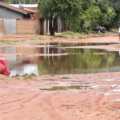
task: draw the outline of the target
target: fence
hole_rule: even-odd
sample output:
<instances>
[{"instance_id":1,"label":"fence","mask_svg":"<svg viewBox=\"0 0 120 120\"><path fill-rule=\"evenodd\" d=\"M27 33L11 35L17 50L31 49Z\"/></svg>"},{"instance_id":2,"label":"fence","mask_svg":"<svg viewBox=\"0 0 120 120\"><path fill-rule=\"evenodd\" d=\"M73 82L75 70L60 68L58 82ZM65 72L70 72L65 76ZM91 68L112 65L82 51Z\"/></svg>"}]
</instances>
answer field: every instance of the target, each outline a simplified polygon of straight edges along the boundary
<instances>
[{"instance_id":1,"label":"fence","mask_svg":"<svg viewBox=\"0 0 120 120\"><path fill-rule=\"evenodd\" d=\"M4 29L3 31L3 20L0 20L0 33L3 33Z\"/></svg>"},{"instance_id":2,"label":"fence","mask_svg":"<svg viewBox=\"0 0 120 120\"><path fill-rule=\"evenodd\" d=\"M40 34L43 29L42 27L41 29L41 23L39 22L42 22L38 19L34 20L28 19L30 20L26 19L21 19L23 20L19 19L4 19L0 20L0 33L7 34L29 34L33 35L36 34ZM12 32L13 31L15 32Z\"/></svg>"}]
</instances>

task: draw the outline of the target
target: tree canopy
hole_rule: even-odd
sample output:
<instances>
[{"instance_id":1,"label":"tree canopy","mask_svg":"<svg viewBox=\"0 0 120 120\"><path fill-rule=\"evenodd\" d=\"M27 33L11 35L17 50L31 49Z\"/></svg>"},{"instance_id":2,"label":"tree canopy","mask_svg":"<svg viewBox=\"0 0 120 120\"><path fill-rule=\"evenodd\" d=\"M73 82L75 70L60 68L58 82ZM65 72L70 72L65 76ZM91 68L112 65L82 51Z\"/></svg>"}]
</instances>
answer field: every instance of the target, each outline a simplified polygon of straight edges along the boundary
<instances>
[{"instance_id":1,"label":"tree canopy","mask_svg":"<svg viewBox=\"0 0 120 120\"><path fill-rule=\"evenodd\" d=\"M70 23L75 22L80 14L81 9L80 5L81 7L81 3L80 0L73 0L75 1L71 0L39 0L39 10L42 15L43 18L45 19L49 19L50 23L50 34L53 35L54 35L55 28L56 24L56 20L57 18L61 18L65 20L66 20L67 24L68 22L70 26Z\"/></svg>"},{"instance_id":2,"label":"tree canopy","mask_svg":"<svg viewBox=\"0 0 120 120\"><path fill-rule=\"evenodd\" d=\"M58 17L59 17L65 20L66 22L66 24L68 24L71 31L82 32L87 32L97 25L105 26L108 30L118 24L119 24L120 20L120 4L119 0L82 0L45 0L39 0L39 9L43 16L43 18L48 19L52 18L54 19Z\"/></svg>"}]
</instances>

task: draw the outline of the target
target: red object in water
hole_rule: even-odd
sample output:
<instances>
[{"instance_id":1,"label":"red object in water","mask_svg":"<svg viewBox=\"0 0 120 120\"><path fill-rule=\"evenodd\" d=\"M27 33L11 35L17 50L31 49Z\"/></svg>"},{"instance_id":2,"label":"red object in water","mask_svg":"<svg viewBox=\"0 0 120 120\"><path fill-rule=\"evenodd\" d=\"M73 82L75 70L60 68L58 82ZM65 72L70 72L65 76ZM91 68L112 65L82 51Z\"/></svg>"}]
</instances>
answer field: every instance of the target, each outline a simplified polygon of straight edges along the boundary
<instances>
[{"instance_id":1,"label":"red object in water","mask_svg":"<svg viewBox=\"0 0 120 120\"><path fill-rule=\"evenodd\" d=\"M9 66L8 68L7 60L4 58L0 58L0 74L3 74L8 76L10 73Z\"/></svg>"}]
</instances>

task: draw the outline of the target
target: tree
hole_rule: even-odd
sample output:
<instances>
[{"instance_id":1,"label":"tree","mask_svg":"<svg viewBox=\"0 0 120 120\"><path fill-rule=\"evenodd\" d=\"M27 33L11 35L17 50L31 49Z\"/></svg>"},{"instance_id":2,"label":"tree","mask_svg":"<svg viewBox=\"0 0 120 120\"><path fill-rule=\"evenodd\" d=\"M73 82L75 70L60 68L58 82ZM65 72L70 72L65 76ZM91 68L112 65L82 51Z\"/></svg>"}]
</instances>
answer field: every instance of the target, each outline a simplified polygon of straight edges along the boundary
<instances>
[{"instance_id":1,"label":"tree","mask_svg":"<svg viewBox=\"0 0 120 120\"><path fill-rule=\"evenodd\" d=\"M109 30L113 25L115 16L116 16L115 10L111 7L109 7L107 8L106 6L107 10L105 14L104 12L101 17L101 24L107 28Z\"/></svg>"},{"instance_id":2,"label":"tree","mask_svg":"<svg viewBox=\"0 0 120 120\"><path fill-rule=\"evenodd\" d=\"M12 4L14 0L0 0L0 1L5 2L9 4Z\"/></svg>"},{"instance_id":3,"label":"tree","mask_svg":"<svg viewBox=\"0 0 120 120\"><path fill-rule=\"evenodd\" d=\"M111 4L110 0L87 0L82 2L83 11L82 15L81 15L79 20L80 22L80 30L81 32L85 31L83 32L88 32L90 30L94 27L98 25L104 26L109 30L112 26L113 28L114 24L116 13L115 9L111 6Z\"/></svg>"},{"instance_id":4,"label":"tree","mask_svg":"<svg viewBox=\"0 0 120 120\"><path fill-rule=\"evenodd\" d=\"M116 14L116 16L115 16L113 24L115 25L120 24L120 0L110 0L110 6L115 10Z\"/></svg>"},{"instance_id":5,"label":"tree","mask_svg":"<svg viewBox=\"0 0 120 120\"><path fill-rule=\"evenodd\" d=\"M102 13L101 12L100 8L98 6L94 6L89 8L88 8L85 13L84 16L85 14L85 20L84 20L86 25L82 24L86 27L87 25L87 29L91 30L92 28L98 25L99 25L99 20Z\"/></svg>"},{"instance_id":6,"label":"tree","mask_svg":"<svg viewBox=\"0 0 120 120\"><path fill-rule=\"evenodd\" d=\"M80 5L80 0L39 0L39 10L42 15L43 18L45 19L49 19L50 23L49 21L50 31L50 35L55 35L56 20L58 17L63 19L66 20L67 23L70 24L73 22L75 22L76 18L80 15L79 12L80 14L80 9L81 3Z\"/></svg>"},{"instance_id":7,"label":"tree","mask_svg":"<svg viewBox=\"0 0 120 120\"><path fill-rule=\"evenodd\" d=\"M82 0L82 5L83 11L85 11L89 8L93 6L95 2L95 0Z\"/></svg>"},{"instance_id":8,"label":"tree","mask_svg":"<svg viewBox=\"0 0 120 120\"><path fill-rule=\"evenodd\" d=\"M98 0L98 2L97 3L101 10L102 14L100 20L100 24L104 26L109 30L113 25L116 14L116 13L115 9L111 6L111 4L110 0Z\"/></svg>"}]
</instances>

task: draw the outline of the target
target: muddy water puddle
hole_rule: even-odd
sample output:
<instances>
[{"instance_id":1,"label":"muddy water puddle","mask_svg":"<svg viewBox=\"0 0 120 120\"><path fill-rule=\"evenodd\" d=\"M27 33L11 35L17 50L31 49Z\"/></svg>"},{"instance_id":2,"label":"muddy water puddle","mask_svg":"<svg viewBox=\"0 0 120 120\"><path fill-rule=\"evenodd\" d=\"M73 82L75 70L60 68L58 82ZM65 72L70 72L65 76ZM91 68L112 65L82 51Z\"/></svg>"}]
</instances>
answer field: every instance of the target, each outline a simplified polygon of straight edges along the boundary
<instances>
[{"instance_id":1,"label":"muddy water puddle","mask_svg":"<svg viewBox=\"0 0 120 120\"><path fill-rule=\"evenodd\" d=\"M63 43L64 44L58 43L53 43L51 44L46 44L41 46L34 47L34 45L31 47L13 47L9 46L3 47L0 48L0 56L6 58L11 72L11 76L13 76L17 74L21 75L25 74L29 74L33 73L37 75L50 74L52 75L57 74L73 74L92 73L111 72L119 72L120 70L120 57L119 52L115 52L104 50L98 49L78 48L74 48L74 46L80 46L95 45L104 45L104 44L108 45L112 43L107 43L101 44L103 43L83 44L75 44L71 43L67 44ZM69 48L69 46L73 46L72 48ZM64 47L67 46L67 48Z\"/></svg>"},{"instance_id":2,"label":"muddy water puddle","mask_svg":"<svg viewBox=\"0 0 120 120\"><path fill-rule=\"evenodd\" d=\"M49 88L39 89L42 90L46 90L50 91L55 90L64 90L77 89L87 89L91 87L89 86L81 86L75 85L77 86L73 85L71 86L56 86Z\"/></svg>"}]
</instances>

